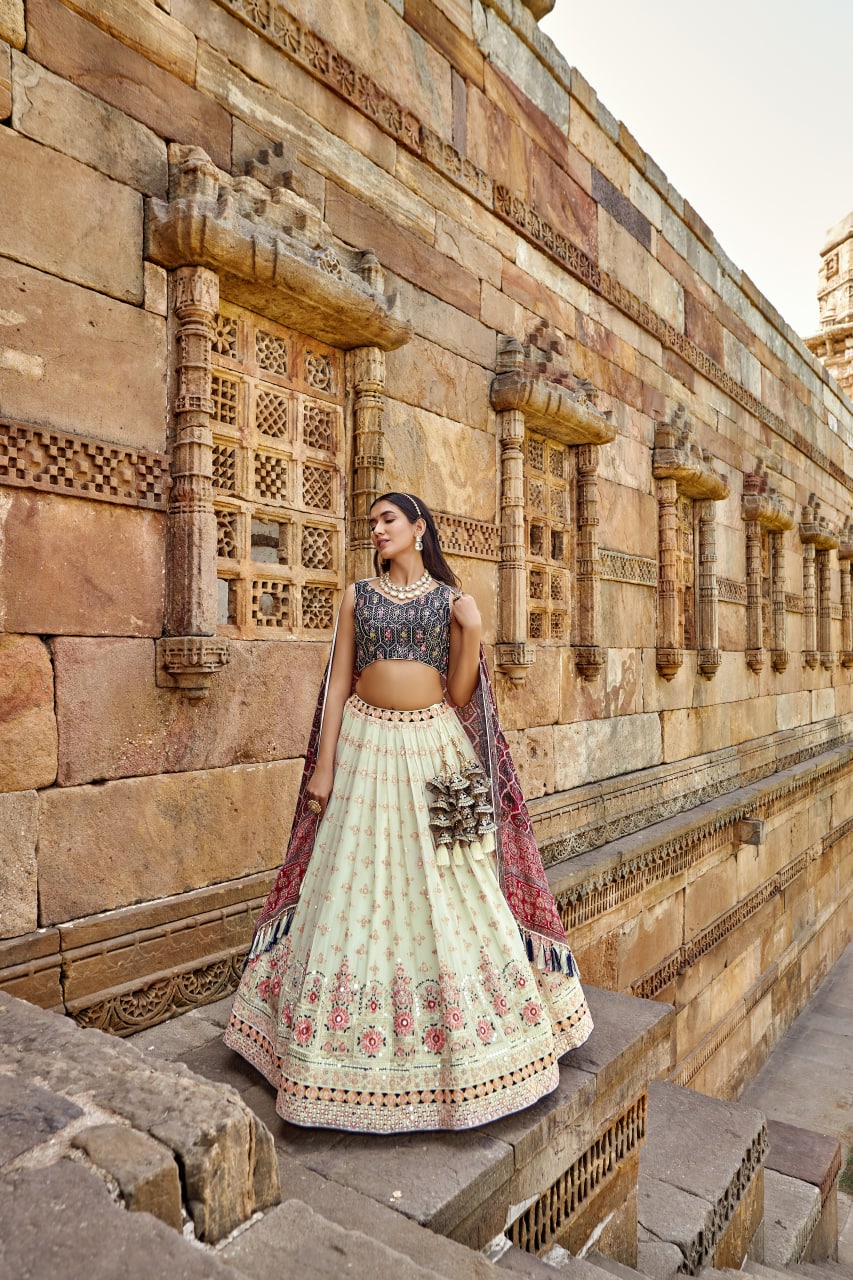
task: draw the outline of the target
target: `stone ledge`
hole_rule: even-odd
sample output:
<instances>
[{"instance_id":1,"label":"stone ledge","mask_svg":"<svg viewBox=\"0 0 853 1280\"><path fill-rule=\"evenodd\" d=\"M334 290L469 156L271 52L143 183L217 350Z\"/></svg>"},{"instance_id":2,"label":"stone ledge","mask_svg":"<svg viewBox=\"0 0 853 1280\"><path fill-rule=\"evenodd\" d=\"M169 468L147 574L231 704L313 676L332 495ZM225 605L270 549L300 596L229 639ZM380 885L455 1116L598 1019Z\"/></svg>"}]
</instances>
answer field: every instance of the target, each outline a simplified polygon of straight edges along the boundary
<instances>
[{"instance_id":1,"label":"stone ledge","mask_svg":"<svg viewBox=\"0 0 853 1280\"><path fill-rule=\"evenodd\" d=\"M78 1129L83 1112L96 1124L126 1125L150 1141L142 1144L151 1158L150 1139L156 1139L161 1171L167 1154L180 1169L185 1209L199 1239L213 1243L280 1199L279 1182L271 1134L233 1090L203 1080L182 1067L146 1061L135 1048L95 1031L82 1031L69 1020L44 1011L4 993L0 995L0 1072L20 1081L39 1079L39 1098L32 1097L31 1104L45 1118L43 1128L65 1129L72 1120ZM114 1155L104 1155L108 1172L129 1190L139 1179ZM42 1156L48 1163L63 1156L65 1148L60 1143ZM166 1213L173 1218L177 1209L166 1188ZM96 1134L88 1154L97 1161L99 1146ZM68 1102L81 1114L72 1116ZM58 1095L46 1110L52 1095Z\"/></svg>"},{"instance_id":2,"label":"stone ledge","mask_svg":"<svg viewBox=\"0 0 853 1280\"><path fill-rule=\"evenodd\" d=\"M811 1239L820 1223L821 1213L821 1198L817 1187L773 1170L766 1170L765 1175L765 1258L768 1265L781 1268L800 1261L806 1255Z\"/></svg>"},{"instance_id":3,"label":"stone ledge","mask_svg":"<svg viewBox=\"0 0 853 1280\"><path fill-rule=\"evenodd\" d=\"M715 1266L741 1266L763 1216L763 1162L767 1147L767 1132L763 1114L748 1107L711 1098L665 1082L653 1082L649 1087L649 1134L640 1158L639 1197L639 1269L644 1270L645 1245L675 1245L683 1258L677 1270L694 1276L709 1261Z\"/></svg>"}]
</instances>

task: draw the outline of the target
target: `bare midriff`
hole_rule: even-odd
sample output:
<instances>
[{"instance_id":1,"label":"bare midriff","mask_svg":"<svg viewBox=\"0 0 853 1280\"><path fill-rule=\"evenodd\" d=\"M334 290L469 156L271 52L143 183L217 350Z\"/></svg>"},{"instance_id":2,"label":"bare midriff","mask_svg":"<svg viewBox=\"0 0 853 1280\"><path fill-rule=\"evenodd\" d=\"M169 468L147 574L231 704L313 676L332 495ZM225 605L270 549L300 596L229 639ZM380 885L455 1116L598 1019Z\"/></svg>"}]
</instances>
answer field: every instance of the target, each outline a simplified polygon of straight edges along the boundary
<instances>
[{"instance_id":1,"label":"bare midriff","mask_svg":"<svg viewBox=\"0 0 853 1280\"><path fill-rule=\"evenodd\" d=\"M372 663L361 672L354 690L363 701L374 706L395 710L406 711L421 709L442 701L443 691L439 673L432 667L416 661L399 659L384 659Z\"/></svg>"}]
</instances>

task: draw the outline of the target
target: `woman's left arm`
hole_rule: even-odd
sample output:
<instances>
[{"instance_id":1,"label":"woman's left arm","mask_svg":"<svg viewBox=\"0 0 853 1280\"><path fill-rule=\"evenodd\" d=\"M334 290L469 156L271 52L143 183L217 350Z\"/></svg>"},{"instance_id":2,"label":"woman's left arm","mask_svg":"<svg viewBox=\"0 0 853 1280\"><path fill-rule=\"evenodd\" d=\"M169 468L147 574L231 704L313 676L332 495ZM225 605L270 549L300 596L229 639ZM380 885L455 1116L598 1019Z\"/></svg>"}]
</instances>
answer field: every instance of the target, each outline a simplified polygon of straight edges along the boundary
<instances>
[{"instance_id":1,"label":"woman's left arm","mask_svg":"<svg viewBox=\"0 0 853 1280\"><path fill-rule=\"evenodd\" d=\"M479 660L482 619L473 596L462 593L452 603L451 620L450 649L447 680L447 687L451 700L459 707L469 702L476 688L479 676Z\"/></svg>"}]
</instances>

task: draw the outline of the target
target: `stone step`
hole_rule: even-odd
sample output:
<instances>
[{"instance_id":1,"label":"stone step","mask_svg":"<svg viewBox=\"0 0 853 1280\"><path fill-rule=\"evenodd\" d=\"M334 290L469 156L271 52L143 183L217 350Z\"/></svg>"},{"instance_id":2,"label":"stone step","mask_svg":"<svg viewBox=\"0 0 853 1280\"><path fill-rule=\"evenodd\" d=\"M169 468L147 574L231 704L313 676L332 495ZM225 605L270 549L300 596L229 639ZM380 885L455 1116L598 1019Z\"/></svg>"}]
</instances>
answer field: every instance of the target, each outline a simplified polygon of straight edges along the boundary
<instances>
[{"instance_id":1,"label":"stone step","mask_svg":"<svg viewBox=\"0 0 853 1280\"><path fill-rule=\"evenodd\" d=\"M2 992L0 996L0 1170L13 1161L16 1169L54 1164L74 1152L113 1181L127 1206L156 1214L172 1229L188 1219L198 1239L213 1244L281 1197L272 1136L237 1094L193 1075L182 1065L147 1062L132 1045L97 1030L83 1030L66 1017L43 1010Z\"/></svg>"},{"instance_id":2,"label":"stone step","mask_svg":"<svg viewBox=\"0 0 853 1280\"><path fill-rule=\"evenodd\" d=\"M853 1266L838 1261L828 1260L823 1260L819 1262L800 1262L796 1264L796 1271L811 1280L853 1280Z\"/></svg>"},{"instance_id":3,"label":"stone step","mask_svg":"<svg viewBox=\"0 0 853 1280\"><path fill-rule=\"evenodd\" d=\"M765 1240L764 1257L766 1264L780 1269L790 1264L799 1264L821 1220L821 1199L819 1187L768 1168L765 1172Z\"/></svg>"},{"instance_id":4,"label":"stone step","mask_svg":"<svg viewBox=\"0 0 853 1280\"><path fill-rule=\"evenodd\" d=\"M586 1255L586 1259L601 1269L622 1280L637 1280L642 1273L627 1265L614 1259L601 1254L597 1251L592 1251Z\"/></svg>"},{"instance_id":5,"label":"stone step","mask_svg":"<svg viewBox=\"0 0 853 1280\"><path fill-rule=\"evenodd\" d=\"M762 1219L761 1179L757 1178L768 1145L764 1115L739 1103L721 1101L666 1082L655 1082L649 1086L649 1116L647 1141L641 1153L638 1192L638 1269L655 1280L669 1280L680 1272L695 1274L701 1267L740 1268Z\"/></svg>"},{"instance_id":6,"label":"stone step","mask_svg":"<svg viewBox=\"0 0 853 1280\"><path fill-rule=\"evenodd\" d=\"M199 1026L192 1026L193 1047L176 1051L174 1024L171 1033L172 1052L198 1074L233 1085L274 1134L277 1152L305 1170L478 1252L504 1233L527 1253L542 1254L557 1242L577 1253L598 1225L595 1195L613 1195L602 1217L616 1209L632 1219L626 1247L633 1261L637 1153L644 1134L647 1081L667 1073L673 1060L674 1015L667 1005L591 988L586 991L596 1028L587 1043L563 1057L559 1088L531 1108L467 1133L401 1133L390 1142L386 1136L299 1129L276 1118L273 1091L242 1059L225 1048L218 1036L198 1045ZM136 1040L156 1053L156 1035L141 1033ZM314 1204L313 1193L289 1192L283 1173L284 1192ZM334 1218L326 1202L320 1211ZM610 1249L606 1238L597 1247Z\"/></svg>"}]
</instances>

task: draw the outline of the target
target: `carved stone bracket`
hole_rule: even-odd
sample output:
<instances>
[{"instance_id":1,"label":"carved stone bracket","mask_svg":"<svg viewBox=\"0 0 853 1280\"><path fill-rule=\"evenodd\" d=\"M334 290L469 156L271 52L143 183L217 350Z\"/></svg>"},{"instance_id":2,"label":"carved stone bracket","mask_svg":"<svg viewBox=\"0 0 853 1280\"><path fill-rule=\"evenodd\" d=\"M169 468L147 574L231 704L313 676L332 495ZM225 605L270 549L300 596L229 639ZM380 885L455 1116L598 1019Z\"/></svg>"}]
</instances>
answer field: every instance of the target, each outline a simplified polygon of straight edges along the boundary
<instances>
[{"instance_id":1,"label":"carved stone bracket","mask_svg":"<svg viewBox=\"0 0 853 1280\"><path fill-rule=\"evenodd\" d=\"M799 530L803 549L803 660L806 666L815 669L819 660L824 669L831 669L835 660L831 642L830 551L839 547L839 539L820 510L820 502L810 493L808 501L803 507Z\"/></svg>"},{"instance_id":2,"label":"carved stone bracket","mask_svg":"<svg viewBox=\"0 0 853 1280\"><path fill-rule=\"evenodd\" d=\"M697 663L700 674L711 679L722 663L718 644L718 590L716 576L715 504L729 495L728 480L714 469L710 455L700 449L683 406L678 406L668 423L657 424L652 470L657 483L659 546L657 669L666 681L675 677L683 662L682 640L684 629L684 618L678 578L678 498L683 497L698 500L698 583L696 617Z\"/></svg>"},{"instance_id":3,"label":"carved stone bracket","mask_svg":"<svg viewBox=\"0 0 853 1280\"><path fill-rule=\"evenodd\" d=\"M755 674L762 670L765 662L764 636L765 606L762 591L762 531L767 531L770 587L770 609L771 665L779 673L787 667L789 656L786 645L786 610L783 533L793 527L793 513L770 483L760 462L754 471L744 476L741 510L745 525L746 545L747 624L746 647L746 663Z\"/></svg>"},{"instance_id":4,"label":"carved stone bracket","mask_svg":"<svg viewBox=\"0 0 853 1280\"><path fill-rule=\"evenodd\" d=\"M516 339L504 338L501 343L496 374L491 387L491 404L496 411L501 451L501 540L499 578L498 640L495 657L498 669L515 681L522 681L537 652L528 642L527 577L524 526L524 431L533 429L561 444L579 447L577 453L577 544L574 611L575 660L583 679L595 680L605 661L605 652L597 645L598 595L598 490L597 486L598 446L616 438L608 416L594 405L588 384L550 369L546 361L533 370L525 359L525 348Z\"/></svg>"},{"instance_id":5,"label":"carved stone bracket","mask_svg":"<svg viewBox=\"0 0 853 1280\"><path fill-rule=\"evenodd\" d=\"M170 171L169 199L148 199L146 223L146 257L166 267L203 266L219 274L223 294L231 300L338 347L374 346L388 351L405 343L411 336L411 324L395 312L396 296L382 293L382 273L374 254L348 248L334 241L315 206L292 189L292 178L272 164L266 151L249 164L248 174L232 177L217 168L201 148L172 144L169 149Z\"/></svg>"},{"instance_id":6,"label":"carved stone bracket","mask_svg":"<svg viewBox=\"0 0 853 1280\"><path fill-rule=\"evenodd\" d=\"M230 646L228 640L204 636L183 636L179 637L164 637L157 641L156 683L160 687L181 689L193 701L207 696L212 677L227 664L230 658Z\"/></svg>"}]
</instances>

